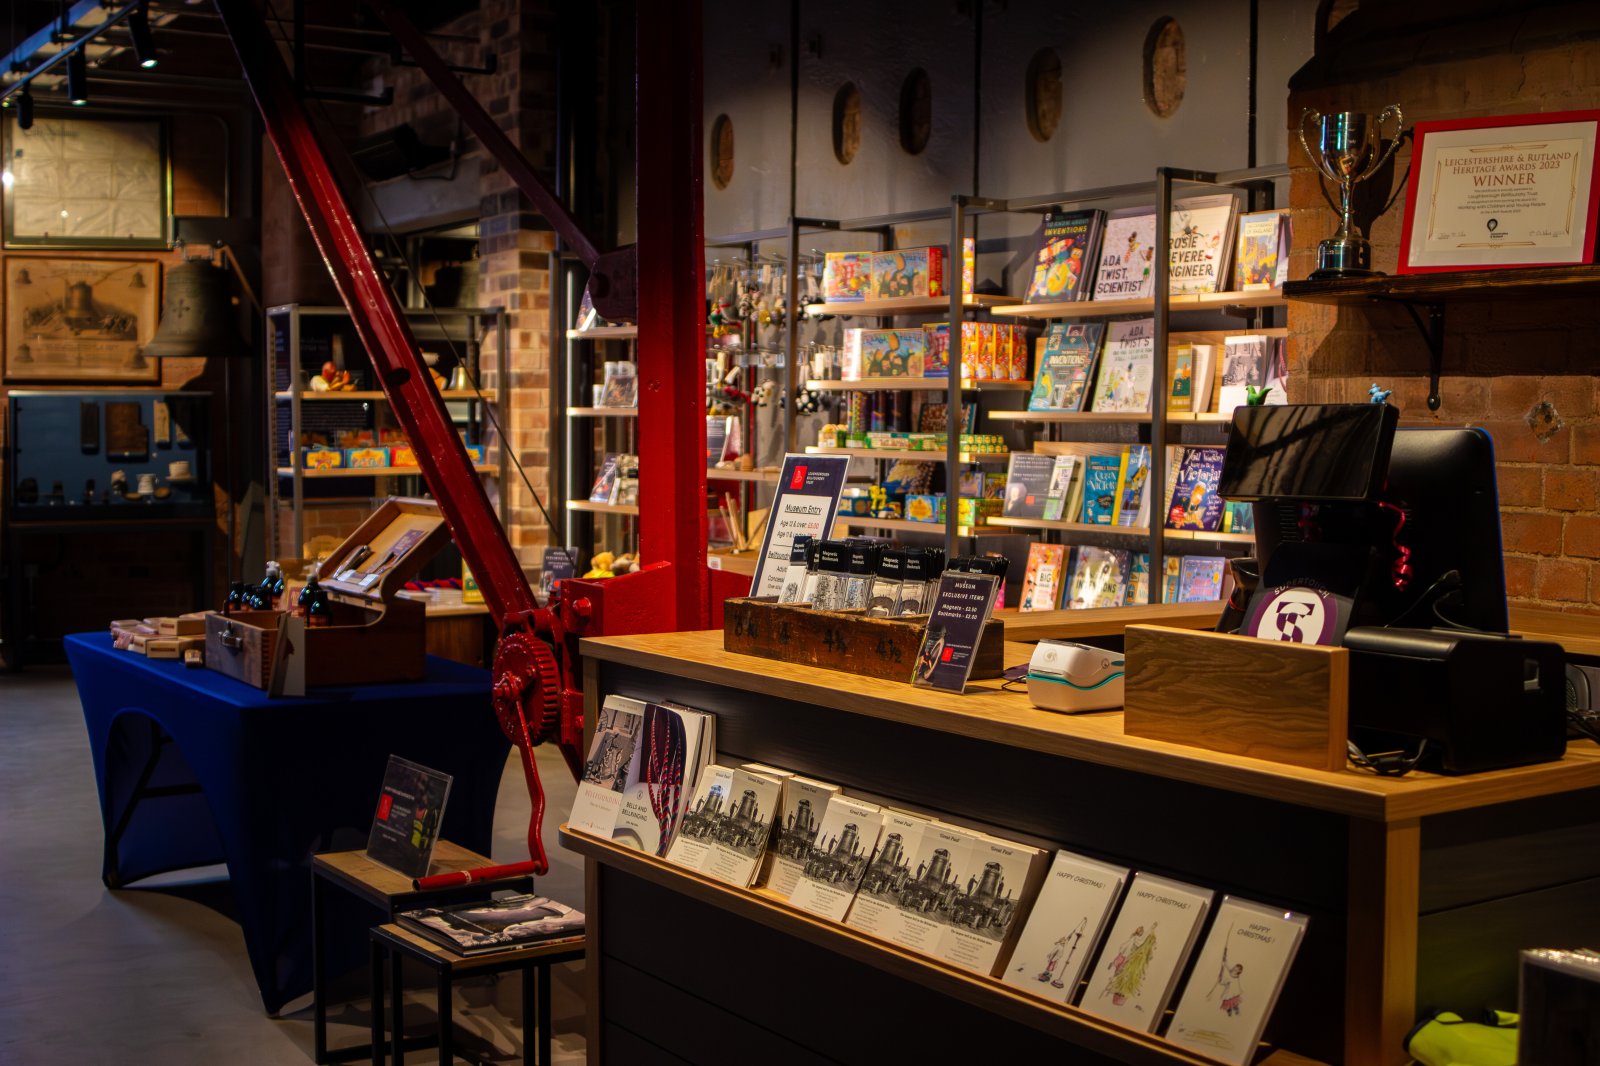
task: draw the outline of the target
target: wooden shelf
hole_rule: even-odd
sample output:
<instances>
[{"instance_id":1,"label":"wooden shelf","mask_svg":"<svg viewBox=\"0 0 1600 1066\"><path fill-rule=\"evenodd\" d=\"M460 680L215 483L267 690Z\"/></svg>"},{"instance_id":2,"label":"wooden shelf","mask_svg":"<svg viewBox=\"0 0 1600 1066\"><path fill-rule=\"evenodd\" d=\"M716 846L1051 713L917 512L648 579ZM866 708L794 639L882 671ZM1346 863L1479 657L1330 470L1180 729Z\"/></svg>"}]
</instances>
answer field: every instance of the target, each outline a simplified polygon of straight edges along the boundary
<instances>
[{"instance_id":1,"label":"wooden shelf","mask_svg":"<svg viewBox=\"0 0 1600 1066\"><path fill-rule=\"evenodd\" d=\"M724 468L708 468L706 475L707 481L732 481L766 483L777 483L781 476L781 470L773 469L760 469L749 471Z\"/></svg>"},{"instance_id":2,"label":"wooden shelf","mask_svg":"<svg viewBox=\"0 0 1600 1066\"><path fill-rule=\"evenodd\" d=\"M387 402L387 397L382 391L370 390L335 392L316 392L304 389L299 396L303 402L350 401L364 401ZM447 401L481 400L485 402L493 402L497 399L495 390L489 389L480 393L469 390L443 390L438 394ZM274 393L274 398L279 401L291 401L294 395L292 391L281 390Z\"/></svg>"},{"instance_id":3,"label":"wooden shelf","mask_svg":"<svg viewBox=\"0 0 1600 1066\"><path fill-rule=\"evenodd\" d=\"M298 472L303 476L309 478L404 476L416 476L421 474L420 468L415 466L386 466L384 467L346 467L305 469ZM476 472L482 474L498 475L500 468L494 464L485 464L472 467ZM276 469L279 477L293 477L297 473L293 467L280 467Z\"/></svg>"},{"instance_id":4,"label":"wooden shelf","mask_svg":"<svg viewBox=\"0 0 1600 1066\"><path fill-rule=\"evenodd\" d=\"M813 391L881 391L885 390L906 391L947 391L948 381L944 378L923 378L881 377L850 380L807 380L804 387ZM976 379L962 378L958 387L964 391L1031 391L1032 383L1028 381Z\"/></svg>"},{"instance_id":5,"label":"wooden shelf","mask_svg":"<svg viewBox=\"0 0 1600 1066\"><path fill-rule=\"evenodd\" d=\"M638 505L620 505L605 503L600 503L588 500L568 500L566 506L568 510L610 514L637 516L641 513Z\"/></svg>"},{"instance_id":6,"label":"wooden shelf","mask_svg":"<svg viewBox=\"0 0 1600 1066\"><path fill-rule=\"evenodd\" d=\"M1022 518L992 517L989 522L994 525L1018 529L1055 530L1067 532L1113 536L1147 538L1151 531L1146 527L1140 527L1098 524L1066 521Z\"/></svg>"},{"instance_id":7,"label":"wooden shelf","mask_svg":"<svg viewBox=\"0 0 1600 1066\"><path fill-rule=\"evenodd\" d=\"M1121 633L1128 625L1151 624L1194 629L1214 629L1222 610L1222 602L1139 605L1104 608L1070 609L1022 612L1012 607L995 611L994 616L1004 621L1006 638L1011 641L1034 641L1046 639L1075 641Z\"/></svg>"},{"instance_id":8,"label":"wooden shelf","mask_svg":"<svg viewBox=\"0 0 1600 1066\"><path fill-rule=\"evenodd\" d=\"M882 519L850 515L837 517L835 525L853 528L872 528L929 534L943 537L946 528L944 522L924 522L902 519ZM985 525L973 526L957 526L957 537L975 537L1015 535L1010 530Z\"/></svg>"},{"instance_id":9,"label":"wooden shelf","mask_svg":"<svg viewBox=\"0 0 1600 1066\"><path fill-rule=\"evenodd\" d=\"M1210 532L1191 530L1169 530L1164 531L1167 538L1171 540L1180 540L1243 544L1253 544L1255 540L1255 533Z\"/></svg>"},{"instance_id":10,"label":"wooden shelf","mask_svg":"<svg viewBox=\"0 0 1600 1066\"><path fill-rule=\"evenodd\" d=\"M568 329L566 333L566 338L576 340L617 340L636 339L638 335L638 325L597 326L586 330Z\"/></svg>"},{"instance_id":11,"label":"wooden shelf","mask_svg":"<svg viewBox=\"0 0 1600 1066\"><path fill-rule=\"evenodd\" d=\"M638 411L636 407L570 407L565 410L569 418L581 418L585 417L604 418L608 417L621 418L637 417Z\"/></svg>"},{"instance_id":12,"label":"wooden shelf","mask_svg":"<svg viewBox=\"0 0 1600 1066\"><path fill-rule=\"evenodd\" d=\"M1098 300L1039 303L994 308L993 313L1000 316L1030 317L1043 319L1066 318L1088 318L1153 313L1155 302L1153 297L1122 300ZM1246 309L1286 305L1285 294L1275 289L1246 292L1227 292L1175 295L1169 298L1168 307L1173 312L1212 311L1228 312L1233 308Z\"/></svg>"},{"instance_id":13,"label":"wooden shelf","mask_svg":"<svg viewBox=\"0 0 1600 1066\"><path fill-rule=\"evenodd\" d=\"M848 302L826 302L807 305L806 312L811 315L858 316L888 316L948 312L950 301L948 296L922 298L918 297L887 298ZM995 309L1003 306L1021 304L1021 297L994 295L969 295L963 299L963 307L969 310Z\"/></svg>"},{"instance_id":14,"label":"wooden shelf","mask_svg":"<svg viewBox=\"0 0 1600 1066\"><path fill-rule=\"evenodd\" d=\"M585 656L773 697L830 707L839 711L1055 755L1385 823L1600 786L1600 745L1588 740L1570 741L1565 757L1554 762L1454 777L1416 771L1401 777L1383 777L1352 769L1316 770L1130 736L1123 733L1121 711L1064 716L1032 707L1025 696L1001 691L999 679L971 683L961 695L724 651L721 631L698 631L582 640L581 651ZM1026 663L1033 646L1007 641L1006 666Z\"/></svg>"},{"instance_id":15,"label":"wooden shelf","mask_svg":"<svg viewBox=\"0 0 1600 1066\"><path fill-rule=\"evenodd\" d=\"M755 550L738 553L721 549L708 550L707 559L709 568L749 576L754 576L760 546Z\"/></svg>"},{"instance_id":16,"label":"wooden shelf","mask_svg":"<svg viewBox=\"0 0 1600 1066\"><path fill-rule=\"evenodd\" d=\"M806 454L836 455L891 460L904 460L920 462L945 462L947 457L944 450L932 451L927 450L850 448L807 446ZM958 454L958 463L1009 462L1010 452L984 453L963 453Z\"/></svg>"},{"instance_id":17,"label":"wooden shelf","mask_svg":"<svg viewBox=\"0 0 1600 1066\"><path fill-rule=\"evenodd\" d=\"M863 964L1040 1030L1086 1052L1128 1063L1190 1064L1194 1066L1215 1066L1214 1061L1151 1035L1124 1028L1079 1009L1036 999L994 978L964 970L877 939L851 927L794 909L770 890L737 888L637 851L561 826L557 833L562 846L593 861ZM1260 1066L1315 1066L1304 1058L1272 1055Z\"/></svg>"},{"instance_id":18,"label":"wooden shelf","mask_svg":"<svg viewBox=\"0 0 1600 1066\"><path fill-rule=\"evenodd\" d=\"M1288 281L1282 293L1287 300L1332 304L1358 304L1378 299L1422 303L1448 303L1508 295L1525 296L1572 297L1600 294L1600 265L1578 265L1480 270L1335 279L1322 281Z\"/></svg>"},{"instance_id":19,"label":"wooden shelf","mask_svg":"<svg viewBox=\"0 0 1600 1066\"><path fill-rule=\"evenodd\" d=\"M1149 412L1090 412L1024 411L989 411L986 416L997 421L1079 424L1144 424L1150 421ZM1210 412L1196 413L1170 413L1166 420L1168 424L1229 423L1232 419L1231 413Z\"/></svg>"}]
</instances>

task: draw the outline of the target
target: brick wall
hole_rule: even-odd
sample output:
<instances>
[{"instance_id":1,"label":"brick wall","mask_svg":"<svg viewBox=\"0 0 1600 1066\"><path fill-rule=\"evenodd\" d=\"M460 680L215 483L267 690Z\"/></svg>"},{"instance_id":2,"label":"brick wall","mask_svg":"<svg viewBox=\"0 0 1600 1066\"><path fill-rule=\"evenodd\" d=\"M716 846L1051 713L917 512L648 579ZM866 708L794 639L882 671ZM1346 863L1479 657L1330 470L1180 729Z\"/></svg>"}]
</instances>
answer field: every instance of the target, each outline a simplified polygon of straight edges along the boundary
<instances>
[{"instance_id":1,"label":"brick wall","mask_svg":"<svg viewBox=\"0 0 1600 1066\"><path fill-rule=\"evenodd\" d=\"M1439 412L1428 412L1428 347L1402 307L1342 307L1296 303L1289 310L1290 397L1303 402L1363 402L1374 381L1392 389L1404 419L1484 426L1495 440L1508 590L1512 602L1600 615L1600 381L1594 374L1600 329L1600 300L1541 297L1536 299L1492 298L1448 306ZM1600 108L1600 5L1450 18L1421 2L1353 41L1330 33L1327 50L1298 75L1288 98L1287 117L1291 130L1304 109L1377 111L1390 103L1401 105L1408 126L1420 120ZM1293 253L1290 277L1301 278L1314 269L1316 244L1335 230L1336 218L1323 201L1314 171L1291 133ZM1397 263L1404 195L1370 227L1375 269L1392 273ZM1552 434L1530 423L1530 415L1541 402L1551 404L1562 427ZM1399 188L1410 154L1409 142L1400 149L1382 192ZM1366 6L1349 23L1362 21Z\"/></svg>"}]
</instances>

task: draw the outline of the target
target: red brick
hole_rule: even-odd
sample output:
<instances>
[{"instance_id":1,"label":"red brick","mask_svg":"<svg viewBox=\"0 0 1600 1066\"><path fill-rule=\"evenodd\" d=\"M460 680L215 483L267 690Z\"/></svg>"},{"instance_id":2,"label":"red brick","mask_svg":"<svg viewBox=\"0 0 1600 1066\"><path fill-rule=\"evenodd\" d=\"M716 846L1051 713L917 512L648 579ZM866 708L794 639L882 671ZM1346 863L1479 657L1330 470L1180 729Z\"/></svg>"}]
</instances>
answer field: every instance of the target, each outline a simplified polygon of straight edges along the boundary
<instances>
[{"instance_id":1,"label":"red brick","mask_svg":"<svg viewBox=\"0 0 1600 1066\"><path fill-rule=\"evenodd\" d=\"M1587 424L1571 427L1570 432L1572 436L1572 462L1587 465L1600 465L1600 425Z\"/></svg>"},{"instance_id":2,"label":"red brick","mask_svg":"<svg viewBox=\"0 0 1600 1066\"><path fill-rule=\"evenodd\" d=\"M1527 554L1554 555L1560 551L1562 540L1562 521L1558 516L1536 512L1510 512L1502 514L1502 540L1505 551ZM1600 519L1596 519L1595 542L1596 550L1593 557L1600 557Z\"/></svg>"},{"instance_id":3,"label":"red brick","mask_svg":"<svg viewBox=\"0 0 1600 1066\"><path fill-rule=\"evenodd\" d=\"M1510 507L1539 507L1543 502L1543 468L1537 466L1500 464L1497 469L1498 496L1500 505Z\"/></svg>"},{"instance_id":4,"label":"red brick","mask_svg":"<svg viewBox=\"0 0 1600 1066\"><path fill-rule=\"evenodd\" d=\"M1595 511L1597 502L1597 472L1590 470L1563 468L1553 468L1545 471L1545 504L1549 509L1565 511Z\"/></svg>"},{"instance_id":5,"label":"red brick","mask_svg":"<svg viewBox=\"0 0 1600 1066\"><path fill-rule=\"evenodd\" d=\"M1502 419L1520 420L1525 417L1528 411L1539 398L1541 393L1540 380L1534 377L1518 375L1505 375L1490 379L1490 406L1496 416Z\"/></svg>"},{"instance_id":6,"label":"red brick","mask_svg":"<svg viewBox=\"0 0 1600 1066\"><path fill-rule=\"evenodd\" d=\"M1546 441L1540 441L1528 424L1519 418L1514 421L1489 421L1482 427L1488 431L1493 439L1496 458L1503 462L1567 463L1569 454L1569 441L1572 436L1571 429L1564 429Z\"/></svg>"},{"instance_id":7,"label":"red brick","mask_svg":"<svg viewBox=\"0 0 1600 1066\"><path fill-rule=\"evenodd\" d=\"M1505 578L1508 597L1514 598L1528 598L1532 596L1535 581L1536 559L1528 557L1507 555L1505 559Z\"/></svg>"},{"instance_id":8,"label":"red brick","mask_svg":"<svg viewBox=\"0 0 1600 1066\"><path fill-rule=\"evenodd\" d=\"M1590 566L1584 563L1565 559L1544 559L1539 561L1536 585L1536 594L1539 599L1564 602L1581 603L1588 601L1588 583Z\"/></svg>"},{"instance_id":9,"label":"red brick","mask_svg":"<svg viewBox=\"0 0 1600 1066\"><path fill-rule=\"evenodd\" d=\"M1566 526L1562 542L1564 555L1591 558L1600 558L1600 517L1589 515L1572 515L1566 521Z\"/></svg>"},{"instance_id":10,"label":"red brick","mask_svg":"<svg viewBox=\"0 0 1600 1066\"><path fill-rule=\"evenodd\" d=\"M1549 401L1556 409L1561 418L1568 422L1593 415L1596 410L1596 389L1600 384L1594 376L1585 375L1547 377L1541 380L1540 399Z\"/></svg>"},{"instance_id":11,"label":"red brick","mask_svg":"<svg viewBox=\"0 0 1600 1066\"><path fill-rule=\"evenodd\" d=\"M1487 417L1498 410L1491 403L1492 390L1489 381L1479 378L1457 376L1442 378L1440 385L1441 407L1440 414L1446 418L1467 420ZM1416 379L1419 385L1423 385L1423 379Z\"/></svg>"}]
</instances>

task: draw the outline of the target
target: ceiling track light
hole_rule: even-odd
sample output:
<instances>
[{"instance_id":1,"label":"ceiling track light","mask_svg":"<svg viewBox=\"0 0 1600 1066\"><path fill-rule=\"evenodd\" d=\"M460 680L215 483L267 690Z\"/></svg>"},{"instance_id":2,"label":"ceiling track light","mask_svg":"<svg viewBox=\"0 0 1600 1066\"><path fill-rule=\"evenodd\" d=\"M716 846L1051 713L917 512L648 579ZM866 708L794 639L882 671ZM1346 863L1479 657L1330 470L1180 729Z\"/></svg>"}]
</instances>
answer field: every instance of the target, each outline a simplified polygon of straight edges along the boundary
<instances>
[{"instance_id":1,"label":"ceiling track light","mask_svg":"<svg viewBox=\"0 0 1600 1066\"><path fill-rule=\"evenodd\" d=\"M88 77L86 61L82 51L76 50L69 54L66 64L66 78L68 101L74 106L85 106L88 102Z\"/></svg>"},{"instance_id":2,"label":"ceiling track light","mask_svg":"<svg viewBox=\"0 0 1600 1066\"><path fill-rule=\"evenodd\" d=\"M155 67L159 61L148 19L147 5L141 4L127 16L127 25L131 40L132 47L139 65L146 69Z\"/></svg>"}]
</instances>

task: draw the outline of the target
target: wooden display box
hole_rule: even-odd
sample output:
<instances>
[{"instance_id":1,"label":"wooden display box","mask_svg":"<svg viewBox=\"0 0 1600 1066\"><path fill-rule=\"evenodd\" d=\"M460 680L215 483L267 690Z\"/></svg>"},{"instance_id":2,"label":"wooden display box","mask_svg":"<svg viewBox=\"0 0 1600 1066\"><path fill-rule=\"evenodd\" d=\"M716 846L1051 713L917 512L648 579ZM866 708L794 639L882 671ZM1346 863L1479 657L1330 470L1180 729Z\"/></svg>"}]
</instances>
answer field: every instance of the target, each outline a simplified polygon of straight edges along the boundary
<instances>
[{"instance_id":1,"label":"wooden display box","mask_svg":"<svg viewBox=\"0 0 1600 1066\"><path fill-rule=\"evenodd\" d=\"M871 618L861 611L819 611L803 605L781 604L771 597L728 599L723 604L724 650L909 684L928 618ZM971 681L1000 677L1003 672L1004 623L991 618L975 653Z\"/></svg>"},{"instance_id":2,"label":"wooden display box","mask_svg":"<svg viewBox=\"0 0 1600 1066\"><path fill-rule=\"evenodd\" d=\"M1125 630L1126 671L1124 721L1125 734L1315 769L1339 770L1345 766L1348 731L1348 651L1342 648L1275 642L1258 638L1149 625L1134 625Z\"/></svg>"},{"instance_id":3,"label":"wooden display box","mask_svg":"<svg viewBox=\"0 0 1600 1066\"><path fill-rule=\"evenodd\" d=\"M332 603L333 625L304 629L304 683L306 687L422 680L426 669L425 605L395 595L449 539L448 528L432 500L390 497L319 566L317 574ZM273 690L274 672L285 667L278 653L298 654L280 621L284 612L249 611L227 616L212 611L207 618L207 666L260 688ZM372 550L350 576L347 561L363 544Z\"/></svg>"}]
</instances>

